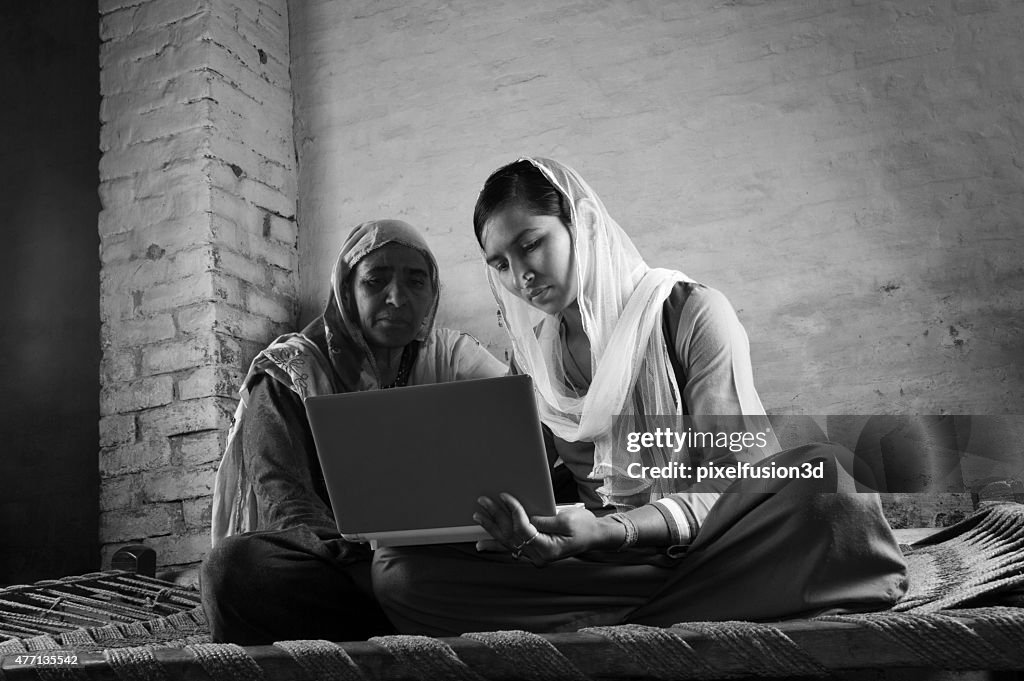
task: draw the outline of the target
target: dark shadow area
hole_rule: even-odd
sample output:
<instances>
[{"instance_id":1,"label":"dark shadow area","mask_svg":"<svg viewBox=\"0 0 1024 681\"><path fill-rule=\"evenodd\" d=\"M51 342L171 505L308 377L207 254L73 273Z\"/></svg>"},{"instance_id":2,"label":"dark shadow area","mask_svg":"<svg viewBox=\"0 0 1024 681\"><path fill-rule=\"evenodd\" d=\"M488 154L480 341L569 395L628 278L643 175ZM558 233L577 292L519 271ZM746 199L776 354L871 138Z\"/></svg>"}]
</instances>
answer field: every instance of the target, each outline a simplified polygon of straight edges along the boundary
<instances>
[{"instance_id":1,"label":"dark shadow area","mask_svg":"<svg viewBox=\"0 0 1024 681\"><path fill-rule=\"evenodd\" d=\"M19 583L95 570L99 567L98 534L99 305L98 214L99 50L97 2L86 0L44 0L24 3L7 2L0 9L0 69L4 106L0 107L0 181L4 194L4 246L0 251L0 272L3 278L0 344L4 349L0 385L0 584Z\"/></svg>"}]
</instances>

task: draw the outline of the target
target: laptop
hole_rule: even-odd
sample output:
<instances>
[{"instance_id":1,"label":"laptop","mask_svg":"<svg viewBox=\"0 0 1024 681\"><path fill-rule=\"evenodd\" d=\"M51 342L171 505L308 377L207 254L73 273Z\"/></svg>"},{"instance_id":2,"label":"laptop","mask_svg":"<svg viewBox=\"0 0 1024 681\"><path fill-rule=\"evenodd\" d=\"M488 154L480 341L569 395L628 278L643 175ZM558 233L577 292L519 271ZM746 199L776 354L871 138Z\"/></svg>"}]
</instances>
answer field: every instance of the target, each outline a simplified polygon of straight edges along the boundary
<instances>
[{"instance_id":1,"label":"laptop","mask_svg":"<svg viewBox=\"0 0 1024 681\"><path fill-rule=\"evenodd\" d=\"M485 495L495 499L501 491L510 493L520 501L528 514L554 515L556 510L546 453L530 376L519 375L305 398L305 405L339 531L346 540L370 543L371 547L467 542L491 538L472 518L478 497Z\"/></svg>"}]
</instances>

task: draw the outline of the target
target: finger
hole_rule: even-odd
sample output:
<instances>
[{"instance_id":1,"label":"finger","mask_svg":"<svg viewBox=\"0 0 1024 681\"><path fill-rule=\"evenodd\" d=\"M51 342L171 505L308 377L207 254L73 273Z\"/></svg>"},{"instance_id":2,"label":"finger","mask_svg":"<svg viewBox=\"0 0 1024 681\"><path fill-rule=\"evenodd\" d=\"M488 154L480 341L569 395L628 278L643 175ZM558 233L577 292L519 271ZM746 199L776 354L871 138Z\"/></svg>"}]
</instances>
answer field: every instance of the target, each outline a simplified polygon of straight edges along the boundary
<instances>
[{"instance_id":1,"label":"finger","mask_svg":"<svg viewBox=\"0 0 1024 681\"><path fill-rule=\"evenodd\" d=\"M490 498L485 496L477 498L478 512L490 519L496 525L500 524L501 517L508 513L502 504L498 503Z\"/></svg>"},{"instance_id":2,"label":"finger","mask_svg":"<svg viewBox=\"0 0 1024 681\"><path fill-rule=\"evenodd\" d=\"M513 515L507 506L501 499L493 500L487 497L481 497L491 503L488 506L494 523L507 540L512 541L518 536L516 529L516 523Z\"/></svg>"},{"instance_id":3,"label":"finger","mask_svg":"<svg viewBox=\"0 0 1024 681\"><path fill-rule=\"evenodd\" d=\"M485 518L494 523L494 503L485 497L482 497L477 500L477 508L473 515L473 519L479 523L481 521L477 518Z\"/></svg>"},{"instance_id":4,"label":"finger","mask_svg":"<svg viewBox=\"0 0 1024 681\"><path fill-rule=\"evenodd\" d=\"M478 503L477 510L472 515L472 520L483 527L485 523L489 523L491 526L495 525L494 515L482 504Z\"/></svg>"},{"instance_id":5,"label":"finger","mask_svg":"<svg viewBox=\"0 0 1024 681\"><path fill-rule=\"evenodd\" d=\"M494 521L490 516L484 513L478 512L473 514L473 520L483 527L500 545L511 548L511 544L508 537Z\"/></svg>"},{"instance_id":6,"label":"finger","mask_svg":"<svg viewBox=\"0 0 1024 681\"><path fill-rule=\"evenodd\" d=\"M500 497L495 499L486 496L482 496L477 499L478 506L479 505L496 517L505 514L510 513L507 507Z\"/></svg>"},{"instance_id":7,"label":"finger","mask_svg":"<svg viewBox=\"0 0 1024 681\"><path fill-rule=\"evenodd\" d=\"M498 504L493 500L489 497L485 496L481 496L476 500L478 505L489 513L494 514L498 509Z\"/></svg>"},{"instance_id":8,"label":"finger","mask_svg":"<svg viewBox=\"0 0 1024 681\"><path fill-rule=\"evenodd\" d=\"M507 511L503 505L485 496L481 496L477 500L480 515L485 518L491 523L490 527L486 528L492 535L500 539L508 540L511 536L511 523Z\"/></svg>"},{"instance_id":9,"label":"finger","mask_svg":"<svg viewBox=\"0 0 1024 681\"><path fill-rule=\"evenodd\" d=\"M532 530L535 530L525 510L518 500L510 494L502 493L499 498L509 515L515 527L527 530L531 530L529 534L532 534Z\"/></svg>"},{"instance_id":10,"label":"finger","mask_svg":"<svg viewBox=\"0 0 1024 681\"><path fill-rule=\"evenodd\" d=\"M475 547L478 552L504 552L508 550L502 543L492 539L486 539L477 541Z\"/></svg>"}]
</instances>

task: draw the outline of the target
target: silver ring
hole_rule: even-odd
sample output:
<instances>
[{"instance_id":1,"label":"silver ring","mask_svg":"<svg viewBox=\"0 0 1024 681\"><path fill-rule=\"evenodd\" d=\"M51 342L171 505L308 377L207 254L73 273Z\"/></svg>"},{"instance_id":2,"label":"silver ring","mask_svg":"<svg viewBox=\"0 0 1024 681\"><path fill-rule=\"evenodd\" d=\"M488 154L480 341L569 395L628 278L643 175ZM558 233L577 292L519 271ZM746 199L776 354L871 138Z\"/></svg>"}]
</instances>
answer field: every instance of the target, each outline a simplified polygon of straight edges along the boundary
<instances>
[{"instance_id":1,"label":"silver ring","mask_svg":"<svg viewBox=\"0 0 1024 681\"><path fill-rule=\"evenodd\" d=\"M533 542L540 534L538 530L528 539L517 545L513 546L511 554L514 559L518 559L522 554L522 550L527 546Z\"/></svg>"}]
</instances>

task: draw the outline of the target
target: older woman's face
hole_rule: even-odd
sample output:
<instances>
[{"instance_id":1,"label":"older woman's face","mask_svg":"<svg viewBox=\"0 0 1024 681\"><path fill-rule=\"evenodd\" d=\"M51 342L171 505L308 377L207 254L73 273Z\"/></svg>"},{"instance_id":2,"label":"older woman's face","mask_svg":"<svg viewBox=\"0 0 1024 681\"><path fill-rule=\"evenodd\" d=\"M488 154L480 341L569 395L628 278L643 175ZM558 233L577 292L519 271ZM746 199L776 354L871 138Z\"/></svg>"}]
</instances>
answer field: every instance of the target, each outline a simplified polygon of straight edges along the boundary
<instances>
[{"instance_id":1,"label":"older woman's face","mask_svg":"<svg viewBox=\"0 0 1024 681\"><path fill-rule=\"evenodd\" d=\"M387 244L369 254L359 261L352 275L352 293L361 328L367 343L371 346L391 348L403 347L415 338L426 315L431 309L435 294L428 264L423 254L412 248L398 244Z\"/></svg>"}]
</instances>

